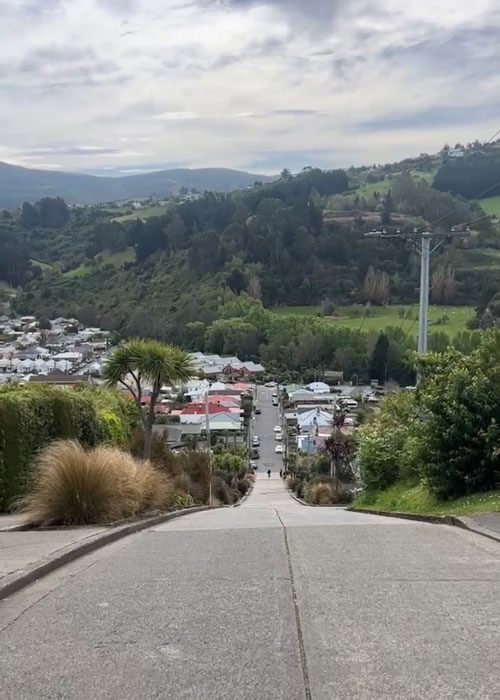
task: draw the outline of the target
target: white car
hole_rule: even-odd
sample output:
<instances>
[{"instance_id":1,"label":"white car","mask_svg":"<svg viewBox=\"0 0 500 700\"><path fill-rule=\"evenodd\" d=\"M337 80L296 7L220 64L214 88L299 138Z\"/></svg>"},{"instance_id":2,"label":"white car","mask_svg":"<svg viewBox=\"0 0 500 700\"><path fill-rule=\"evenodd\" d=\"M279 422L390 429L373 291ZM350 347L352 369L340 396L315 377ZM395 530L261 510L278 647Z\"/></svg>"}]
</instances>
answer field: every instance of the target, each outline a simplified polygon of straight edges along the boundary
<instances>
[{"instance_id":1,"label":"white car","mask_svg":"<svg viewBox=\"0 0 500 700\"><path fill-rule=\"evenodd\" d=\"M278 441L282 441L283 437L282 433L280 431L279 433L275 433L275 440Z\"/></svg>"},{"instance_id":2,"label":"white car","mask_svg":"<svg viewBox=\"0 0 500 700\"><path fill-rule=\"evenodd\" d=\"M284 450L283 445L281 444L277 444L275 448L275 453L278 454L283 454Z\"/></svg>"},{"instance_id":3,"label":"white car","mask_svg":"<svg viewBox=\"0 0 500 700\"><path fill-rule=\"evenodd\" d=\"M281 429L282 430L280 425L276 425L274 428L274 432L277 433L281 433Z\"/></svg>"},{"instance_id":4,"label":"white car","mask_svg":"<svg viewBox=\"0 0 500 700\"><path fill-rule=\"evenodd\" d=\"M273 388L276 387L276 382L270 381L265 384L265 387L269 388Z\"/></svg>"}]
</instances>

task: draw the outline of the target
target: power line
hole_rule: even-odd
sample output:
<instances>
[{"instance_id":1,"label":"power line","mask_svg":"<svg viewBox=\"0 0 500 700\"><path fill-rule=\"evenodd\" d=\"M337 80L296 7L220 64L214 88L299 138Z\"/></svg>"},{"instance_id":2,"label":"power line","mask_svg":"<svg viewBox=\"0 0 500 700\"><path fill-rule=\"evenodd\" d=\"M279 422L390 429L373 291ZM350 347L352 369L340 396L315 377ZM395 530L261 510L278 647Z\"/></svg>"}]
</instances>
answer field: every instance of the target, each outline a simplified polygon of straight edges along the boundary
<instances>
[{"instance_id":1,"label":"power line","mask_svg":"<svg viewBox=\"0 0 500 700\"><path fill-rule=\"evenodd\" d=\"M482 198L491 191L496 188L500 186L500 180L482 192L477 195L473 200L478 200ZM441 221L455 213L454 211L450 211L450 212L430 222L430 225L433 225ZM495 139L497 135L500 135L500 128L489 140L485 142L486 145Z\"/></svg>"},{"instance_id":2,"label":"power line","mask_svg":"<svg viewBox=\"0 0 500 700\"><path fill-rule=\"evenodd\" d=\"M500 135L500 129L491 137L484 143L487 144L488 144L495 140L496 137Z\"/></svg>"}]
</instances>

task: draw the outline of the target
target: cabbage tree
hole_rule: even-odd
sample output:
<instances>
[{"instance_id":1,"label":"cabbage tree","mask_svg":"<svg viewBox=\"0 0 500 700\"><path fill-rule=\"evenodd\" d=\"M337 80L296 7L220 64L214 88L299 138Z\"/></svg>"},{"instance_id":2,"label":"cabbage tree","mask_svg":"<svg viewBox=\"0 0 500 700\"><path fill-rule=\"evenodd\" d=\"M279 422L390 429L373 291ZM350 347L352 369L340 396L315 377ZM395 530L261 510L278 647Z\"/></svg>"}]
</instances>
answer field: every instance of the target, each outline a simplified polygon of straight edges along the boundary
<instances>
[{"instance_id":1,"label":"cabbage tree","mask_svg":"<svg viewBox=\"0 0 500 700\"><path fill-rule=\"evenodd\" d=\"M125 343L118 348L109 359L104 368L104 377L108 386L116 386L120 385L129 391L137 405L140 412L144 430L144 458L149 459L151 455L152 435L155 418L155 409L162 385L186 381L195 373L189 355L179 348L153 340L134 339ZM142 402L146 388L150 388L151 392L148 406L143 409Z\"/></svg>"}]
</instances>

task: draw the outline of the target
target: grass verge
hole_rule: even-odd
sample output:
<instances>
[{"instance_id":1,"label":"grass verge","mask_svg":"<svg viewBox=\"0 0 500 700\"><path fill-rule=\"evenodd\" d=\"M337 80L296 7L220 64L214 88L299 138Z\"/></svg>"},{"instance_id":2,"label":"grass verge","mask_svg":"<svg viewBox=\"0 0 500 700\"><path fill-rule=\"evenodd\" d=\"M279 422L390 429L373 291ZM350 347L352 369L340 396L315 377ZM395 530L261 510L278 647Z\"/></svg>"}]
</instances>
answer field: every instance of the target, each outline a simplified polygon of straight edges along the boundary
<instances>
[{"instance_id":1,"label":"grass verge","mask_svg":"<svg viewBox=\"0 0 500 700\"><path fill-rule=\"evenodd\" d=\"M392 512L413 513L431 515L464 515L500 511L500 490L476 494L450 501L439 501L432 496L423 484L413 484L401 482L382 492L361 494L352 504L357 508L364 508Z\"/></svg>"}]
</instances>

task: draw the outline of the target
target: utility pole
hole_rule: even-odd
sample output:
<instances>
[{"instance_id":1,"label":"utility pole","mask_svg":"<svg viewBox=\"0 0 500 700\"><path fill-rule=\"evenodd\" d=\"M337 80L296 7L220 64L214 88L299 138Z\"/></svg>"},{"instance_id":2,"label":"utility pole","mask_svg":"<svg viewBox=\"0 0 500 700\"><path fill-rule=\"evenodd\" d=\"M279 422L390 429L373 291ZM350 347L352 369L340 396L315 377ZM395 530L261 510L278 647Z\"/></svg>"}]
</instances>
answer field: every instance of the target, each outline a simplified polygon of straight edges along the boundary
<instances>
[{"instance_id":1,"label":"utility pole","mask_svg":"<svg viewBox=\"0 0 500 700\"><path fill-rule=\"evenodd\" d=\"M212 467L211 444L210 423L209 400L209 394L210 384L207 388L205 396L205 411L206 429L207 451L210 481L209 482L209 506L212 507Z\"/></svg>"},{"instance_id":2,"label":"utility pole","mask_svg":"<svg viewBox=\"0 0 500 700\"><path fill-rule=\"evenodd\" d=\"M421 239L421 246L420 250L421 256L420 298L419 317L418 354L427 354L428 338L428 317L429 295L430 258L431 257L430 242L431 232L423 232Z\"/></svg>"},{"instance_id":3,"label":"utility pole","mask_svg":"<svg viewBox=\"0 0 500 700\"><path fill-rule=\"evenodd\" d=\"M453 236L467 236L470 232L469 226L463 231L459 231L454 227L448 232L433 233L429 230L420 232L415 228L411 234L405 234L399 229L394 233L389 233L386 229L378 230L374 230L365 234L365 237L369 237L399 239L403 239L407 236L420 236L421 242L418 251L421 257L420 294L419 317L418 350L418 354L426 354L428 347L428 315L430 283L430 260L432 255L441 245L445 238L450 238ZM440 240L431 250L431 238L440 236Z\"/></svg>"}]
</instances>

